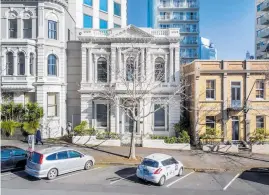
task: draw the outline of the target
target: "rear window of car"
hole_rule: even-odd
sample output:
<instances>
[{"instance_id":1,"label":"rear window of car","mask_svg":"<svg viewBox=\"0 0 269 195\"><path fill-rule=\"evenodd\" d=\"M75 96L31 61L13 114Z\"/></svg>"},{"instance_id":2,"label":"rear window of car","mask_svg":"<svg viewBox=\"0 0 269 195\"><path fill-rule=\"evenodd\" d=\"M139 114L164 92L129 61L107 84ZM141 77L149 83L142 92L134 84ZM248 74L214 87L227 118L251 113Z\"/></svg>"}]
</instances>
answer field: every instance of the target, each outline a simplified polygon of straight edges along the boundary
<instances>
[{"instance_id":1,"label":"rear window of car","mask_svg":"<svg viewBox=\"0 0 269 195\"><path fill-rule=\"evenodd\" d=\"M35 163L39 163L41 156L41 154L35 152L32 154L31 161Z\"/></svg>"},{"instance_id":2,"label":"rear window of car","mask_svg":"<svg viewBox=\"0 0 269 195\"><path fill-rule=\"evenodd\" d=\"M46 160L50 160L48 161L52 160L56 160L57 158L57 153L53 153L55 154L52 154L46 157Z\"/></svg>"},{"instance_id":3,"label":"rear window of car","mask_svg":"<svg viewBox=\"0 0 269 195\"><path fill-rule=\"evenodd\" d=\"M142 163L140 164L147 166L157 168L159 167L159 163L156 161L149 159L144 159Z\"/></svg>"}]
</instances>

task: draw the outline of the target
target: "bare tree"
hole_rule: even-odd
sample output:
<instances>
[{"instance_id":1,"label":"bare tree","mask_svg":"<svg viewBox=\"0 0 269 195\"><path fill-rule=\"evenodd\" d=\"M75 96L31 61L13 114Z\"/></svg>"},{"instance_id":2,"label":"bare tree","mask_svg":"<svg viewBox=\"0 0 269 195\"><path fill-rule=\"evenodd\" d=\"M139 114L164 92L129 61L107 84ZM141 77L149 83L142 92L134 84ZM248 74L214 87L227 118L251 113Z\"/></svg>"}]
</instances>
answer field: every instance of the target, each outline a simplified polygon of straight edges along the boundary
<instances>
[{"instance_id":1,"label":"bare tree","mask_svg":"<svg viewBox=\"0 0 269 195\"><path fill-rule=\"evenodd\" d=\"M143 53L145 51L138 47L133 46L127 49L127 58L126 63L123 68L116 68L110 67L110 75L114 76L116 80L115 84L104 85L103 88L93 95L94 99L98 99L107 100L110 104L110 106L118 106L133 123L133 127L131 133L131 141L129 157L131 159L136 159L135 146L135 134L137 127L140 123L140 121L152 114L162 109L170 104L183 106L183 102L187 97L184 91L187 84L183 77L180 77L179 72L174 73L177 75L169 75L167 70L169 66L165 66L165 61L161 58L157 58L156 61L150 65L147 59L147 54ZM147 101L146 98L154 98L150 101ZM157 95L162 93L163 97ZM175 65L179 67L179 64ZM153 69L152 66L156 66Z\"/></svg>"}]
</instances>

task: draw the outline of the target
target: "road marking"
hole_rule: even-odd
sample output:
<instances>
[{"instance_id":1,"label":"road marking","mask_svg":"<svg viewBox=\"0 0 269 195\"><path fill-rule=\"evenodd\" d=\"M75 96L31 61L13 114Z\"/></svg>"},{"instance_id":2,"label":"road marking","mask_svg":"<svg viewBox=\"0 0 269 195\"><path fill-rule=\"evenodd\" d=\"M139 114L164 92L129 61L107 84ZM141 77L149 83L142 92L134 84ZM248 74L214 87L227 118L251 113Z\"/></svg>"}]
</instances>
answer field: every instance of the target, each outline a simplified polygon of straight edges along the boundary
<instances>
[{"instance_id":1,"label":"road marking","mask_svg":"<svg viewBox=\"0 0 269 195\"><path fill-rule=\"evenodd\" d=\"M169 187L179 181L185 178L194 173L196 172L194 171L191 172L184 176L174 181L166 186L167 187Z\"/></svg>"},{"instance_id":2,"label":"road marking","mask_svg":"<svg viewBox=\"0 0 269 195\"><path fill-rule=\"evenodd\" d=\"M54 181L69 177L82 173L88 172L99 169L102 167L97 167L86 171L81 171L73 174L69 174L65 176L60 177L52 180L50 181Z\"/></svg>"},{"instance_id":3,"label":"road marking","mask_svg":"<svg viewBox=\"0 0 269 195\"><path fill-rule=\"evenodd\" d=\"M126 177L122 177L119 179L110 183L111 185L122 180L124 180L135 175L136 174L131 174L133 175L130 175Z\"/></svg>"},{"instance_id":4,"label":"road marking","mask_svg":"<svg viewBox=\"0 0 269 195\"><path fill-rule=\"evenodd\" d=\"M2 177L10 175L17 173L24 172L24 170L20 170L22 171L10 172L5 174L1 174L1 178Z\"/></svg>"},{"instance_id":5,"label":"road marking","mask_svg":"<svg viewBox=\"0 0 269 195\"><path fill-rule=\"evenodd\" d=\"M238 173L225 187L223 188L224 192L232 183L234 181L239 177L241 173Z\"/></svg>"}]
</instances>

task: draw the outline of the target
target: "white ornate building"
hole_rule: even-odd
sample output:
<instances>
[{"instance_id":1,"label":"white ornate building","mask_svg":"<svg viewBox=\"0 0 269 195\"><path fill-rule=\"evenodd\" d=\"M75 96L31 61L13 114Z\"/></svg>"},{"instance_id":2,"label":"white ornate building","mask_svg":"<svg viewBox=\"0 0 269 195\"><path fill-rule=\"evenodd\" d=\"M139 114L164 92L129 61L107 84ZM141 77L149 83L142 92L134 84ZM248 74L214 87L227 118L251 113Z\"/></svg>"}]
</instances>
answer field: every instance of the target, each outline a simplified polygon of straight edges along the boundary
<instances>
[{"instance_id":1,"label":"white ornate building","mask_svg":"<svg viewBox=\"0 0 269 195\"><path fill-rule=\"evenodd\" d=\"M140 68L133 71L139 71L135 74L148 78L153 74L155 76L160 64L165 77L160 81L155 78L152 85L156 82L162 83L159 87L149 92L146 97L140 102L138 107L142 108L142 105L147 105L144 111L148 111L156 105L164 102L155 103L154 99L165 100L170 97L174 89L179 83L179 73L180 65L178 52L179 48L179 29L162 29L140 28L131 25L124 28L115 28L107 30L85 29L78 31L78 38L81 42L70 42L69 53L73 55L68 60L68 68L75 70L74 65L81 66L81 81L80 85L74 85L79 93L76 94L77 100L81 102L80 119L87 122L98 130L102 129L121 134L129 134L132 126L132 121L128 118L123 110L119 107L119 103L124 98L128 98L126 85L123 85L121 77L123 74L124 80L128 81L128 76L130 64L130 56L133 56L133 63L140 64ZM180 105L170 103L154 113L141 120L137 128L137 135L147 134L168 135L174 135L173 125L179 121L180 117ZM113 105L105 98L98 96L102 90L106 90L111 87L116 93L118 103ZM75 94L71 93L68 97L68 102L73 102ZM136 52L139 51L138 56ZM78 77L77 82L80 80ZM80 60L79 56L82 56Z\"/></svg>"},{"instance_id":2,"label":"white ornate building","mask_svg":"<svg viewBox=\"0 0 269 195\"><path fill-rule=\"evenodd\" d=\"M6 0L1 0L1 30L0 35L1 69L1 99L5 99L6 96L11 97L15 103L20 103L24 104L30 101L36 102L44 108L44 117L42 123L44 127L43 138L60 136L65 129L66 123L66 90L67 82L66 78L67 66L66 46L68 40L75 40L75 22L68 12L68 0L18 0L14 1Z\"/></svg>"}]
</instances>

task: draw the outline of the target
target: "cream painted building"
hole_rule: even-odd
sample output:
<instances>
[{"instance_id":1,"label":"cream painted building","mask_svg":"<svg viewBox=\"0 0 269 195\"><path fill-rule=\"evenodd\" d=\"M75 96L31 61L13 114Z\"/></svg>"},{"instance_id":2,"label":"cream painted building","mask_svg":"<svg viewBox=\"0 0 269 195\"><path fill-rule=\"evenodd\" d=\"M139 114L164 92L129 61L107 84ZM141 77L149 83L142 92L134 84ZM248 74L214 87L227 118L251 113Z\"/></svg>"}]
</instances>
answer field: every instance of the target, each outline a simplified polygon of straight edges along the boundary
<instances>
[{"instance_id":1,"label":"cream painted building","mask_svg":"<svg viewBox=\"0 0 269 195\"><path fill-rule=\"evenodd\" d=\"M191 122L191 132L193 137L197 140L199 136L206 132L206 128L213 128L221 132L225 140L243 140L248 141L250 136L258 128L264 128L269 134L269 85L268 81L269 69L269 61L262 60L256 61L200 61L196 60L193 63L183 66L184 73L190 84L188 91L188 95L190 95L192 100L188 102L189 115Z\"/></svg>"},{"instance_id":2,"label":"cream painted building","mask_svg":"<svg viewBox=\"0 0 269 195\"><path fill-rule=\"evenodd\" d=\"M142 107L148 111L154 107L154 99L163 100L157 104L163 104L171 95L179 82L179 55L175 55L179 52L179 29L164 29L138 28L131 25L124 28L117 28L106 30L80 30L78 33L78 38L82 43L76 42L70 43L70 53L76 53L77 56L72 55L72 58L68 59L68 67L75 67L76 64L81 64L82 72L80 85L76 85L81 99L81 121L87 121L93 127L98 130L107 130L121 134L130 134L133 123L126 115L118 103L129 96L126 96L127 89L122 80L132 83L128 76L131 71L129 63L140 64L142 67L135 69L138 75L144 78L148 78L160 70L160 65L164 75L163 81L155 80L150 84L162 83L154 91L150 91L147 95L139 104L137 109L141 109L143 104L148 106ZM138 136L147 134L168 135L174 135L173 125L179 121L180 117L180 106L175 104L166 104L163 108L141 120L136 132ZM102 91L107 90L110 85L116 92L117 103L113 104L104 97L97 95ZM81 62L76 60L80 54ZM80 47L80 51L76 49Z\"/></svg>"},{"instance_id":3,"label":"cream painted building","mask_svg":"<svg viewBox=\"0 0 269 195\"><path fill-rule=\"evenodd\" d=\"M30 101L38 103L44 110L44 117L41 123L43 126L42 132L43 138L52 137L57 137L62 136L66 128L66 96L67 78L66 80L67 67L66 44L68 40L75 40L76 35L75 30L75 23L68 11L68 0L53 0L55 1L45 0L40 1L24 0L13 1L5 0L1 0L1 29L0 33L1 65L1 99L5 101L7 97L15 102L24 104Z\"/></svg>"}]
</instances>

